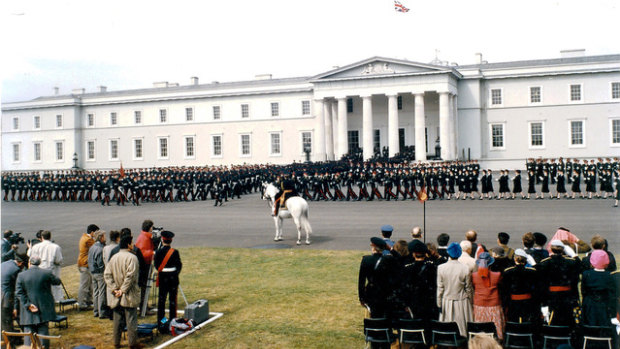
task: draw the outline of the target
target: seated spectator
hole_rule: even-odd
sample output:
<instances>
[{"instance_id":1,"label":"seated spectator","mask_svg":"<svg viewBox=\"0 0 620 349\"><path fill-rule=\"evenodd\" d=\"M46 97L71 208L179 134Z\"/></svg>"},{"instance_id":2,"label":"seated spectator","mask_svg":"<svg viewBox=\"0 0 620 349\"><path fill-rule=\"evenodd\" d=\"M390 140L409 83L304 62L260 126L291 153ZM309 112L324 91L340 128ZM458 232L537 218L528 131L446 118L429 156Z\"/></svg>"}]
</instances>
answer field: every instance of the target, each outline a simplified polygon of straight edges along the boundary
<instances>
[{"instance_id":1,"label":"seated spectator","mask_svg":"<svg viewBox=\"0 0 620 349\"><path fill-rule=\"evenodd\" d=\"M504 250L504 256L507 258L512 260L514 257L514 249L510 248L508 245L510 239L510 235L504 232L499 232L498 235L497 240L498 246L502 247Z\"/></svg>"},{"instance_id":2,"label":"seated spectator","mask_svg":"<svg viewBox=\"0 0 620 349\"><path fill-rule=\"evenodd\" d=\"M447 247L450 239L449 235L445 233L441 233L437 238L437 245L438 243L437 249L439 254L447 259L449 258L449 257L447 253Z\"/></svg>"},{"instance_id":3,"label":"seated spectator","mask_svg":"<svg viewBox=\"0 0 620 349\"><path fill-rule=\"evenodd\" d=\"M616 264L615 258L613 254L607 251L607 241L598 234L592 237L591 242L591 246L594 251L598 250L602 250L606 252L609 258L609 262L605 270L612 272L617 269ZM583 271L584 270L592 269L592 264L591 266L590 260L591 252L582 260Z\"/></svg>"},{"instance_id":4,"label":"seated spectator","mask_svg":"<svg viewBox=\"0 0 620 349\"><path fill-rule=\"evenodd\" d=\"M503 332L505 320L498 288L501 276L500 272L494 272L489 270L489 266L493 264L495 260L488 252L483 252L476 261L478 269L472 275L472 281L474 289L474 293L473 310L475 322L493 322L496 327L499 340L503 339Z\"/></svg>"},{"instance_id":5,"label":"seated spectator","mask_svg":"<svg viewBox=\"0 0 620 349\"><path fill-rule=\"evenodd\" d=\"M463 253L462 254L458 259L459 262L467 266L471 274L475 271L476 267L476 261L475 259L471 257L470 253L472 248L471 242L466 240L462 240L460 244L461 249Z\"/></svg>"},{"instance_id":6,"label":"seated spectator","mask_svg":"<svg viewBox=\"0 0 620 349\"><path fill-rule=\"evenodd\" d=\"M606 270L609 263L609 258L607 253L601 249L596 249L590 254L589 262L594 269L585 270L581 284L582 302L582 317L584 325L593 326L609 326L610 319L616 317L616 293L614 282L610 272Z\"/></svg>"},{"instance_id":7,"label":"seated spectator","mask_svg":"<svg viewBox=\"0 0 620 349\"><path fill-rule=\"evenodd\" d=\"M469 340L468 345L468 349L502 349L502 347L494 338L486 336L474 336Z\"/></svg>"},{"instance_id":8,"label":"seated spectator","mask_svg":"<svg viewBox=\"0 0 620 349\"><path fill-rule=\"evenodd\" d=\"M543 234L539 232L533 233L535 244L531 253L537 265L541 261L549 256L549 251L543 248L547 241L547 237Z\"/></svg>"}]
</instances>

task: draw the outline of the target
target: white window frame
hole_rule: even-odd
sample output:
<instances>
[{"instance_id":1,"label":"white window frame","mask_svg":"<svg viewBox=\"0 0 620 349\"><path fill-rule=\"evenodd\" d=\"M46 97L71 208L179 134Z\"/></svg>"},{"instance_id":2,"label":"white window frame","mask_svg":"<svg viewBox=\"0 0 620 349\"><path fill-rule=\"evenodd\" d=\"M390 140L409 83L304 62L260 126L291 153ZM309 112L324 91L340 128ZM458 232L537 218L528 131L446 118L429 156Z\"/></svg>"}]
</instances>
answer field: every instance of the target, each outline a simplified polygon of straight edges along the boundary
<instances>
[{"instance_id":1,"label":"white window frame","mask_svg":"<svg viewBox=\"0 0 620 349\"><path fill-rule=\"evenodd\" d=\"M528 89L529 93L528 94L528 104L531 105L541 105L543 102L543 87L539 85L535 85L537 86L529 86ZM532 102L532 88L538 88L540 91L540 101L536 102Z\"/></svg>"},{"instance_id":2,"label":"white window frame","mask_svg":"<svg viewBox=\"0 0 620 349\"><path fill-rule=\"evenodd\" d=\"M34 115L33 118L33 130L41 130L41 117L38 115ZM37 123L37 119L38 121L38 126Z\"/></svg>"},{"instance_id":3,"label":"white window frame","mask_svg":"<svg viewBox=\"0 0 620 349\"><path fill-rule=\"evenodd\" d=\"M311 104L310 100L302 100L301 102L302 112L302 116L311 115ZM306 105L307 103L307 107L306 109ZM307 109L307 113L306 111Z\"/></svg>"},{"instance_id":4,"label":"white window frame","mask_svg":"<svg viewBox=\"0 0 620 349\"><path fill-rule=\"evenodd\" d=\"M108 155L109 161L120 161L120 155L119 157L120 151L120 139L118 138L112 138L114 139L109 139L108 144ZM116 144L116 157L113 157L112 146L113 142L117 143Z\"/></svg>"},{"instance_id":5,"label":"white window frame","mask_svg":"<svg viewBox=\"0 0 620 349\"><path fill-rule=\"evenodd\" d=\"M506 122L490 122L489 125L489 149L492 151L502 151L506 149ZM493 143L493 127L496 126L501 126L502 130L502 146L494 146Z\"/></svg>"},{"instance_id":6,"label":"white window frame","mask_svg":"<svg viewBox=\"0 0 620 349\"><path fill-rule=\"evenodd\" d=\"M134 110L133 113L133 121L135 125L139 125L143 124L143 115L142 110ZM137 116L139 116L139 120L137 120Z\"/></svg>"},{"instance_id":7,"label":"white window frame","mask_svg":"<svg viewBox=\"0 0 620 349\"><path fill-rule=\"evenodd\" d=\"M503 88L490 88L489 91L489 106L494 107L502 107L503 105L504 98L503 97ZM499 91L500 95L499 97L500 99L500 103L493 103L493 91Z\"/></svg>"},{"instance_id":8,"label":"white window frame","mask_svg":"<svg viewBox=\"0 0 620 349\"><path fill-rule=\"evenodd\" d=\"M55 117L55 128L58 129L62 129L64 124L64 118L63 114L56 114ZM59 122L60 120L60 124L59 126Z\"/></svg>"},{"instance_id":9,"label":"white window frame","mask_svg":"<svg viewBox=\"0 0 620 349\"><path fill-rule=\"evenodd\" d=\"M282 156L283 136L283 132L281 131L272 131L274 132L269 132L269 156L274 157L278 157ZM274 152L273 135L278 135L279 137L279 152Z\"/></svg>"},{"instance_id":10,"label":"white window frame","mask_svg":"<svg viewBox=\"0 0 620 349\"><path fill-rule=\"evenodd\" d=\"M163 124L168 123L169 117L168 109L166 108L159 108L158 111L158 120L160 124ZM162 122L162 115L164 119Z\"/></svg>"},{"instance_id":11,"label":"white window frame","mask_svg":"<svg viewBox=\"0 0 620 349\"><path fill-rule=\"evenodd\" d=\"M63 140L55 140L54 143L54 156L55 162L65 162L66 157L65 156L65 141ZM59 158L58 146L60 145L62 146L61 158Z\"/></svg>"},{"instance_id":12,"label":"white window frame","mask_svg":"<svg viewBox=\"0 0 620 349\"><path fill-rule=\"evenodd\" d=\"M211 158L223 158L223 136L222 132L217 134L211 134ZM219 154L216 154L215 149L216 151L215 142L216 136L218 139L219 137Z\"/></svg>"},{"instance_id":13,"label":"white window frame","mask_svg":"<svg viewBox=\"0 0 620 349\"><path fill-rule=\"evenodd\" d=\"M12 154L11 158L13 164L17 164L21 163L21 157L22 159L21 152L21 142L13 142L15 143L11 143L11 150Z\"/></svg>"},{"instance_id":14,"label":"white window frame","mask_svg":"<svg viewBox=\"0 0 620 349\"><path fill-rule=\"evenodd\" d=\"M14 116L12 119L12 130L14 131L18 131L20 127L20 121L19 116Z\"/></svg>"},{"instance_id":15,"label":"white window frame","mask_svg":"<svg viewBox=\"0 0 620 349\"><path fill-rule=\"evenodd\" d=\"M577 104L585 102L584 101L584 92L583 83L571 83L570 85L569 83L568 95L568 99L569 103L577 103ZM572 100L572 86L580 86L580 99L578 100Z\"/></svg>"},{"instance_id":16,"label":"white window frame","mask_svg":"<svg viewBox=\"0 0 620 349\"><path fill-rule=\"evenodd\" d=\"M114 111L111 111L109 117L110 115L110 126L114 126L114 127L118 126L118 112Z\"/></svg>"},{"instance_id":17,"label":"white window frame","mask_svg":"<svg viewBox=\"0 0 620 349\"><path fill-rule=\"evenodd\" d=\"M93 113L87 113L86 116L86 127L91 128L95 127L95 114ZM91 124L91 120L92 118L92 122Z\"/></svg>"},{"instance_id":18,"label":"white window frame","mask_svg":"<svg viewBox=\"0 0 620 349\"><path fill-rule=\"evenodd\" d=\"M89 139L85 141L85 152L84 150L85 157L85 161L89 162L93 162L96 161L96 141L93 139ZM93 157L91 158L88 156L90 155L89 150L89 146L91 142L93 145Z\"/></svg>"},{"instance_id":19,"label":"white window frame","mask_svg":"<svg viewBox=\"0 0 620 349\"><path fill-rule=\"evenodd\" d=\"M168 136L161 136L157 137L157 159L160 160L168 160L170 157L170 137ZM166 154L162 155L162 140L166 140Z\"/></svg>"},{"instance_id":20,"label":"white window frame","mask_svg":"<svg viewBox=\"0 0 620 349\"><path fill-rule=\"evenodd\" d=\"M250 104L248 103L243 103L240 106L241 110L240 110L241 112L240 117L241 115L241 119L249 119L250 117ZM244 106L247 107L247 116L244 116Z\"/></svg>"},{"instance_id":21,"label":"white window frame","mask_svg":"<svg viewBox=\"0 0 620 349\"><path fill-rule=\"evenodd\" d=\"M571 148L585 148L586 146L586 120L585 118L582 118L578 119L571 119L567 120L568 122L568 147ZM582 144L572 144L572 123L574 122L581 122L582 124Z\"/></svg>"},{"instance_id":22,"label":"white window frame","mask_svg":"<svg viewBox=\"0 0 620 349\"><path fill-rule=\"evenodd\" d=\"M185 122L194 122L195 120L195 110L193 106L187 106L184 108L185 114ZM191 111L191 119L188 119L188 111Z\"/></svg>"},{"instance_id":23,"label":"white window frame","mask_svg":"<svg viewBox=\"0 0 620 349\"><path fill-rule=\"evenodd\" d=\"M619 100L620 100L620 81L613 81L611 82L610 83L610 97L612 101ZM618 87L618 96L616 97L613 96L614 90L614 85L615 83Z\"/></svg>"},{"instance_id":24,"label":"white window frame","mask_svg":"<svg viewBox=\"0 0 620 349\"><path fill-rule=\"evenodd\" d=\"M249 133L240 133L239 136L239 157L246 158L248 158L252 156L252 136L251 132L247 132ZM248 138L248 153L244 155L243 143L243 139L246 135Z\"/></svg>"},{"instance_id":25,"label":"white window frame","mask_svg":"<svg viewBox=\"0 0 620 349\"><path fill-rule=\"evenodd\" d=\"M132 159L137 161L141 161L144 160L144 148L145 150L144 143L144 137L136 137L132 138ZM140 156L137 156L137 151L136 153L137 148L136 146L138 140L140 143Z\"/></svg>"},{"instance_id":26,"label":"white window frame","mask_svg":"<svg viewBox=\"0 0 620 349\"><path fill-rule=\"evenodd\" d=\"M33 163L41 163L42 161L42 141L33 141ZM36 158L37 152L37 144L38 146L39 159Z\"/></svg>"},{"instance_id":27,"label":"white window frame","mask_svg":"<svg viewBox=\"0 0 620 349\"><path fill-rule=\"evenodd\" d=\"M272 101L271 103L270 101L270 113L271 117L279 117L280 115L280 102L276 101Z\"/></svg>"},{"instance_id":28,"label":"white window frame","mask_svg":"<svg viewBox=\"0 0 620 349\"><path fill-rule=\"evenodd\" d=\"M212 119L215 120L221 120L222 114L222 106L220 105L212 105ZM217 114L216 112L217 109Z\"/></svg>"},{"instance_id":29,"label":"white window frame","mask_svg":"<svg viewBox=\"0 0 620 349\"><path fill-rule=\"evenodd\" d=\"M184 150L183 155L184 153L184 159L195 159L196 157L196 135L185 135L183 138L183 146ZM188 150L187 141L188 139L192 139L192 150L193 154L191 155L188 154Z\"/></svg>"},{"instance_id":30,"label":"white window frame","mask_svg":"<svg viewBox=\"0 0 620 349\"><path fill-rule=\"evenodd\" d=\"M310 135L310 154L314 153L313 152L313 131L311 130L300 130L300 144L301 154L305 156L304 147L304 133L309 133Z\"/></svg>"},{"instance_id":31,"label":"white window frame","mask_svg":"<svg viewBox=\"0 0 620 349\"><path fill-rule=\"evenodd\" d=\"M528 148L531 149L545 149L546 147L545 130L545 121L543 120L531 120L533 121L528 121ZM541 125L542 139L542 145L532 145L532 124L537 124L535 123L540 123Z\"/></svg>"},{"instance_id":32,"label":"white window frame","mask_svg":"<svg viewBox=\"0 0 620 349\"><path fill-rule=\"evenodd\" d=\"M609 137L610 147L620 147L620 142L616 143L613 142L613 124L614 120L620 123L620 117L613 117L609 119L609 133L610 139Z\"/></svg>"}]
</instances>

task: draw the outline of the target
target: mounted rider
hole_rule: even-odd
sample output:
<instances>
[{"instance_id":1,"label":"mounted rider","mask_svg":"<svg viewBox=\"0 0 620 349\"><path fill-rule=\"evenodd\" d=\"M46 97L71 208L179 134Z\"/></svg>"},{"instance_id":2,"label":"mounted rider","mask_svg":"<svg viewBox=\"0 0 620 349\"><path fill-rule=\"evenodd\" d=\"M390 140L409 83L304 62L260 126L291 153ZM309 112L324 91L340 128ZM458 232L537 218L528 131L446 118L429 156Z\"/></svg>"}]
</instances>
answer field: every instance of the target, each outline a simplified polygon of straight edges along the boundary
<instances>
[{"instance_id":1,"label":"mounted rider","mask_svg":"<svg viewBox=\"0 0 620 349\"><path fill-rule=\"evenodd\" d=\"M274 199L273 211L272 216L277 216L279 212L280 207L286 208L285 204L289 197L299 196L299 195L296 189L295 182L290 178L288 174L281 173L278 177L275 184L280 190L276 195Z\"/></svg>"}]
</instances>

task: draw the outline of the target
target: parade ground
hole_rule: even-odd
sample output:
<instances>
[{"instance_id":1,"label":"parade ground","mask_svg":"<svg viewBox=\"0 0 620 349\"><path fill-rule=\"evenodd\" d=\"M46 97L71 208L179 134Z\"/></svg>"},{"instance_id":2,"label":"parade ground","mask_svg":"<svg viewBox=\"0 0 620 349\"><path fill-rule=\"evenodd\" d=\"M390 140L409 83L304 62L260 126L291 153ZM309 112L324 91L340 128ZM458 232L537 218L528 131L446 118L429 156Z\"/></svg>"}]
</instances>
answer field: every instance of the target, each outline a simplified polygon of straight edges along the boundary
<instances>
[{"instance_id":1,"label":"parade ground","mask_svg":"<svg viewBox=\"0 0 620 349\"><path fill-rule=\"evenodd\" d=\"M337 250L368 250L370 236L378 236L380 225L389 224L394 226L393 240L403 239L410 240L411 227L424 225L424 205L416 201L309 202L312 228L311 245L296 246L296 230L291 220L285 220L283 242L274 242L274 225L267 202L260 200L260 195L256 193L225 202L223 206L213 207L213 200L189 202L163 203L145 203L140 206L102 206L96 202L1 202L1 228L20 232L26 240L34 238L35 232L40 229L50 230L54 241L62 247L65 266L76 264L79 238L89 224L94 223L107 232L125 227L130 227L137 238L143 219L152 219L156 226L175 232L175 247L285 248ZM504 231L511 235L510 247L521 247L521 237L526 231L541 232L551 238L559 226L568 228L579 237L589 243L591 237L597 233L608 239L611 252L620 252L620 208L614 208L612 199L572 200L485 200L469 200L435 200L426 202L426 240L436 242L437 234L448 233L453 241L463 240L466 230L473 229L479 233L479 242L495 247L497 232ZM19 248L25 251L25 244Z\"/></svg>"}]
</instances>

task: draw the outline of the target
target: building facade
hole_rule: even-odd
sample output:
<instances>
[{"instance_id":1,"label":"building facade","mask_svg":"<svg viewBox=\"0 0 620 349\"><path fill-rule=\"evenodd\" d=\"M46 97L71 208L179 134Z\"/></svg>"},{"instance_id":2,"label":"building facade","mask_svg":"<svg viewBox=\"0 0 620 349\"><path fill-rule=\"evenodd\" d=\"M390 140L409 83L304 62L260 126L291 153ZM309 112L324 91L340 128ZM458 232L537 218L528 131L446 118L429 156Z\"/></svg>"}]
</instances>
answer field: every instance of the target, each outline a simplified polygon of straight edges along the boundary
<instances>
[{"instance_id":1,"label":"building facade","mask_svg":"<svg viewBox=\"0 0 620 349\"><path fill-rule=\"evenodd\" d=\"M415 147L415 159L419 161L438 155L442 160L477 159L489 168L522 167L526 158L591 158L620 156L620 55L585 56L583 51L569 51L557 59L488 63L479 56L476 64L466 66L421 63L380 57L375 57L311 77L272 79L270 75L257 76L253 81L200 84L195 77L185 86L161 82L148 89L108 91L103 87L91 94L79 89L68 95L53 95L22 102L6 103L2 105L2 170L9 171L71 169L75 164L84 169L133 168L273 163L282 164L306 160L306 149L312 161L335 160L358 148L362 149L364 159L371 158L377 149L387 148L391 157L406 147Z\"/></svg>"}]
</instances>

